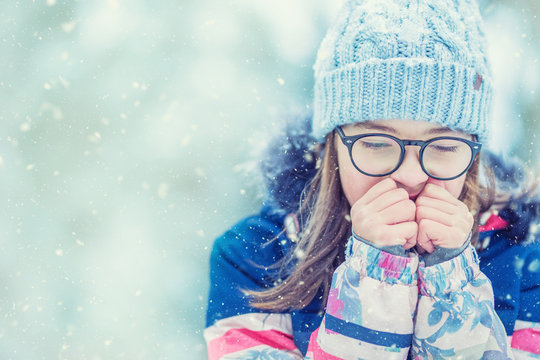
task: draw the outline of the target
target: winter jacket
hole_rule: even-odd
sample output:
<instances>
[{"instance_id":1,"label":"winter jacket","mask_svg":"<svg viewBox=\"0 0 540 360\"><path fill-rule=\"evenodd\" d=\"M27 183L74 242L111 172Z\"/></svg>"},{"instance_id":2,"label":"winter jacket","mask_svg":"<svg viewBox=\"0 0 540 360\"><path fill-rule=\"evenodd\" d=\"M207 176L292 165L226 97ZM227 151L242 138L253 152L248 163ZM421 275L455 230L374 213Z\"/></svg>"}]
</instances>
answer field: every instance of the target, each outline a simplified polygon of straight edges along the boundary
<instances>
[{"instance_id":1,"label":"winter jacket","mask_svg":"<svg viewBox=\"0 0 540 360\"><path fill-rule=\"evenodd\" d=\"M505 211L491 217L481 229L479 255L471 245L453 259L428 267L414 251L403 257L387 253L353 238L349 240L345 261L334 272L327 302L323 304L321 291L306 308L283 313L267 312L253 308L242 291L267 289L280 280L277 264L295 245L283 232L285 215L295 210L302 189L315 172L309 129L309 119L291 122L270 146L261 168L265 171L269 195L260 213L242 220L215 241L210 261L210 288L205 335L210 359L403 359L410 357L417 359L484 358L540 358L540 270L540 247L533 239L534 226L527 229L527 241L517 238L524 233L502 217ZM535 203L530 208L528 226L535 221ZM511 335L512 351L507 344L507 335ZM512 208L521 209L512 201Z\"/></svg>"}]
</instances>

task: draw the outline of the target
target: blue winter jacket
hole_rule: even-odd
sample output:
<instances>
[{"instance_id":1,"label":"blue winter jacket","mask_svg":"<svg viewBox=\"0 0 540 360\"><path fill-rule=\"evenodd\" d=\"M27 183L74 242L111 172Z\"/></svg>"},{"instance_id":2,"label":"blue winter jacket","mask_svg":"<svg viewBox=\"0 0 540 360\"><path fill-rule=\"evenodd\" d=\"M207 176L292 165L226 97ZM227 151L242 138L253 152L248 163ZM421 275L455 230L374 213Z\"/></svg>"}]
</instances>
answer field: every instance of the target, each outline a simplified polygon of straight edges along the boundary
<instances>
[{"instance_id":1,"label":"blue winter jacket","mask_svg":"<svg viewBox=\"0 0 540 360\"><path fill-rule=\"evenodd\" d=\"M252 307L242 289L258 290L272 287L279 279L279 261L295 247L284 231L284 219L287 214L295 211L301 191L315 173L312 140L309 136L309 120L287 122L283 133L270 142L265 159L261 165L267 183L268 195L259 214L243 219L215 241L210 261L210 288L205 335L210 359L241 359L276 358L280 359L321 358L336 359L349 358L347 351L341 352L340 348L361 347L353 354L363 354L364 358L387 358L413 356L417 358L452 358L457 355L478 354L498 354L504 358L511 357L512 353L527 358L540 357L540 246L536 240L539 206L538 198L515 198L483 227L477 246L478 256L472 247L456 258L434 267L423 267L417 258L403 260L350 239L346 263L336 270L328 303L323 303L321 291L307 307L284 314L269 313ZM416 304L404 307L402 315L410 319L398 332L385 328L369 326L369 314L365 312L364 319L357 319L357 310L349 312L347 299L362 295L361 289L377 292L392 285L397 293L407 291ZM466 321L456 320L464 315L448 307L456 293L447 291L453 286L448 279L440 280L441 274L450 275L452 271L461 272L464 284L458 285L460 294L473 294L470 307L479 314L478 319L470 318L471 329L484 326L492 333L485 336L493 347L479 351L445 345L442 334L448 338L453 330L458 335ZM507 162L489 152L484 158L496 172L498 188L514 195L522 184L523 171L519 164ZM427 332L407 328L423 317L428 327L444 324L445 331ZM506 350L496 326L499 317L510 339L512 351ZM494 299L477 289L490 285L483 280L483 273L491 280ZM417 309L416 298L426 302L425 311ZM417 279L410 269L419 269L421 279ZM489 314L493 306L498 316ZM466 304L467 295L462 297L462 304ZM364 268L354 263L367 263ZM380 266L383 262L392 268Z\"/></svg>"}]
</instances>

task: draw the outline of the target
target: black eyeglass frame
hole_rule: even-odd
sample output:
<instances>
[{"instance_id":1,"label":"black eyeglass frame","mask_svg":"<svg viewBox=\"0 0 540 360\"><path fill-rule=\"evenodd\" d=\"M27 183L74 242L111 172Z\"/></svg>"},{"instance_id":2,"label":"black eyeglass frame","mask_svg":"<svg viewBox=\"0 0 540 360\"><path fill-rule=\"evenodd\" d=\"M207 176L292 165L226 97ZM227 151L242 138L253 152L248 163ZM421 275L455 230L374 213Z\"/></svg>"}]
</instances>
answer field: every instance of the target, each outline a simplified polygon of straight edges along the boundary
<instances>
[{"instance_id":1,"label":"black eyeglass frame","mask_svg":"<svg viewBox=\"0 0 540 360\"><path fill-rule=\"evenodd\" d=\"M386 176L396 171L401 165L403 161L405 153L405 146L420 146L419 159L422 170L430 177L439 180L447 181L455 179L461 176L469 170L476 156L481 151L482 144L480 143L457 137L445 136L432 138L426 141L414 140L403 140L388 134L378 133L370 133L350 136L346 136L340 126L336 126L336 130L341 139L342 142L348 149L351 161L354 167L360 172L365 175L375 177L381 177ZM367 136L378 136L390 138L399 144L401 148L400 158L396 166L391 171L381 174L371 174L361 170L354 161L352 153L353 146L356 141ZM467 144L471 149L471 159L467 167L462 172L455 176L448 178L443 178L434 176L427 171L423 163L423 154L426 147L431 143L438 140L443 140L448 139L461 141Z\"/></svg>"}]
</instances>

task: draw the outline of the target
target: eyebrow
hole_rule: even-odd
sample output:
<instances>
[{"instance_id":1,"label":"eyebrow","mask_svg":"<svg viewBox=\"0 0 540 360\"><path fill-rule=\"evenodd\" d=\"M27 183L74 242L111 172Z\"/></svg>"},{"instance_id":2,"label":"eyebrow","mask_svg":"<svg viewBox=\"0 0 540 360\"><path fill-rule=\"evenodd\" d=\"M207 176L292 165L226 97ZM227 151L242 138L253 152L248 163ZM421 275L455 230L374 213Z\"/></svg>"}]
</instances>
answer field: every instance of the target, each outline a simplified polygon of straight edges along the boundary
<instances>
[{"instance_id":1,"label":"eyebrow","mask_svg":"<svg viewBox=\"0 0 540 360\"><path fill-rule=\"evenodd\" d=\"M382 131L394 134L397 134L397 132L394 128L376 123L371 121L367 121L363 122L354 124L354 128L360 129L371 130L375 130ZM450 132L456 132L446 127L439 127L435 128L431 128L424 133L428 135L433 135L444 134Z\"/></svg>"},{"instance_id":2,"label":"eyebrow","mask_svg":"<svg viewBox=\"0 0 540 360\"><path fill-rule=\"evenodd\" d=\"M395 129L394 128L378 124L375 123L371 121L364 121L366 122L356 123L352 126L357 129L374 130L376 130L388 132L395 134L397 133Z\"/></svg>"}]
</instances>

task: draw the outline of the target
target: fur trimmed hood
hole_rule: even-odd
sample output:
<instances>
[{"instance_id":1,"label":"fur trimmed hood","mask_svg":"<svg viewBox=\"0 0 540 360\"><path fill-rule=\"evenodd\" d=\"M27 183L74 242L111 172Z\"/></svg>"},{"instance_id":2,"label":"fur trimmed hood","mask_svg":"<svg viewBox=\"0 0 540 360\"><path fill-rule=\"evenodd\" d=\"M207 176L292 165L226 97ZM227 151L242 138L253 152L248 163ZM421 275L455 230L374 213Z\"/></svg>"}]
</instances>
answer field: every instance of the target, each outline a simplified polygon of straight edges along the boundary
<instances>
[{"instance_id":1,"label":"fur trimmed hood","mask_svg":"<svg viewBox=\"0 0 540 360\"><path fill-rule=\"evenodd\" d=\"M499 216L508 221L510 225L505 231L508 238L516 242L531 242L540 236L540 197L539 188L532 189L530 176L526 167L518 158L495 154L492 152L482 150L482 160L483 164L492 170L495 178L496 204L501 201L503 202L502 208L499 212Z\"/></svg>"},{"instance_id":2,"label":"fur trimmed hood","mask_svg":"<svg viewBox=\"0 0 540 360\"><path fill-rule=\"evenodd\" d=\"M317 161L315 151L317 143L311 135L311 114L286 117L282 123L278 125L275 133L270 138L262 154L260 166L267 192L265 204L271 206L274 212L280 215L284 215L297 211L303 189L315 175L317 170Z\"/></svg>"},{"instance_id":3,"label":"fur trimmed hood","mask_svg":"<svg viewBox=\"0 0 540 360\"><path fill-rule=\"evenodd\" d=\"M266 197L264 203L271 208L273 214L281 216L297 211L303 189L315 175L317 170L316 141L311 135L311 114L287 116L276 128L265 147L260 162L260 168L266 188ZM506 231L509 238L517 242L532 241L539 235L540 221L540 196L537 189L534 195L526 194L529 178L523 163L516 158L511 158L495 154L489 151L482 150L482 162L494 171L497 198L506 198L508 202L498 214L511 224Z\"/></svg>"}]
</instances>

